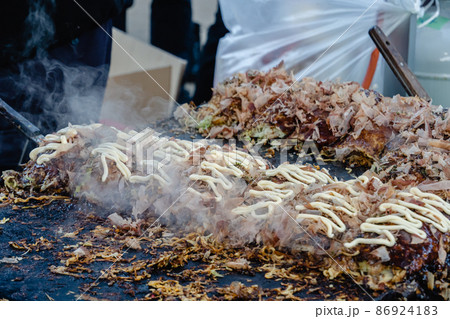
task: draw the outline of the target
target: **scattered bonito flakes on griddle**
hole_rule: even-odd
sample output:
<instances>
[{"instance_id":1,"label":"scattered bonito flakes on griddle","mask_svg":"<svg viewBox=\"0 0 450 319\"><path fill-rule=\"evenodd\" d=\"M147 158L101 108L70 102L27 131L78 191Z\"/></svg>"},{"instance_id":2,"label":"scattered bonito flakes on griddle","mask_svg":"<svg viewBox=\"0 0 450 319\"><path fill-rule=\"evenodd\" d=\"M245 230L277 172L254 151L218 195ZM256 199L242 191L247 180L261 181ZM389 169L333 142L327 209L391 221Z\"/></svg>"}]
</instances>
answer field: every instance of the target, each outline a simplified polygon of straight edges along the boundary
<instances>
[{"instance_id":1,"label":"scattered bonito flakes on griddle","mask_svg":"<svg viewBox=\"0 0 450 319\"><path fill-rule=\"evenodd\" d=\"M383 181L372 171L352 180L339 181L324 170L305 165L283 163L277 167L236 147L211 145L204 141L192 142L158 136L155 132L147 133L159 147L153 151L152 170L146 170L147 161L136 162L126 154L125 145L137 132L123 132L103 126L91 125L62 130L52 135L37 148L22 174L4 173L9 191L43 190L41 183L46 183L46 193L52 188L59 193L66 193L76 198L83 198L105 207L128 213L128 219L112 214L111 222L139 233L140 225L143 221L156 219L176 233L196 232L210 234L214 239L233 247L242 247L249 244L265 245L300 254L310 265L321 269L325 275L332 279L350 271L357 282L367 284L373 289L384 289L389 285L396 285L428 267L444 268L448 259L431 252L435 251L447 255L449 249L450 205L446 200L431 192L422 191L414 184L401 187ZM124 237L120 242L130 249L141 249L140 243L135 241L135 237ZM105 239L110 233L97 227L93 232ZM118 252L102 253L102 258L116 260ZM245 265L230 260L227 267L245 269ZM222 276L218 269L212 268L209 274L214 277ZM283 258L283 254L266 253L267 258ZM167 264L171 255L163 256L160 262ZM170 262L180 266L186 263L177 259ZM380 255L379 247L385 247L388 252ZM332 260L339 255L339 266ZM53 271L66 272L61 267ZM168 239L176 237L161 236Z\"/></svg>"},{"instance_id":2,"label":"scattered bonito flakes on griddle","mask_svg":"<svg viewBox=\"0 0 450 319\"><path fill-rule=\"evenodd\" d=\"M192 257L213 262L199 273L213 280L220 280L226 271L261 271L267 279L276 278L300 282L306 278L287 266L299 262L311 272L315 269L337 284L348 272L356 282L381 291L402 287L422 274L428 278L428 284L446 295L448 284L450 213L449 195L450 161L450 114L416 97L385 97L375 91L363 90L356 82L336 83L304 79L298 82L280 66L267 72L254 71L236 75L218 86L211 101L197 109L184 105L178 109L177 118L189 126L194 126L209 137L240 137L254 142L277 138L297 139L300 143L310 140L315 141L323 155L354 166L370 167L363 175L347 181L338 180L327 171L310 165L283 163L274 167L263 159L234 146L217 146L205 140L193 142L163 137L153 130L124 132L104 125L72 126L46 136L41 145L30 153L30 160L22 173L8 171L3 174L7 201L23 205L31 198L50 200L68 195L107 208L113 228L98 225L92 232L92 240L107 241L112 235L119 248L96 248L89 239L82 244L90 253L90 259L74 253L68 260L70 265L97 260L116 261L122 249L145 250L153 244L172 248L141 267L183 268ZM149 299L166 298L172 294L181 298L207 298L207 289L199 285L182 285L176 280L155 280L151 279ZM262 298L264 291L236 282L219 291L226 298ZM129 152L143 136L146 142L141 154L151 155L149 159ZM134 270L113 268L101 278L117 281L121 272ZM300 287L287 285L276 294L294 297ZM71 268L53 267L52 272L68 275ZM321 291L321 287L308 287L310 293ZM27 249L26 243L15 244L17 249ZM138 280L151 277L151 273L143 273ZM82 265L72 271L86 271ZM263 265L254 267L254 259ZM314 285L314 277L305 285ZM147 232L148 224L156 226Z\"/></svg>"},{"instance_id":3,"label":"scattered bonito flakes on griddle","mask_svg":"<svg viewBox=\"0 0 450 319\"><path fill-rule=\"evenodd\" d=\"M310 78L304 78L298 81L284 70L281 64L266 72L254 70L238 74L218 84L210 101L197 107L185 104L176 109L175 115L181 124L194 128L207 137L238 138L252 143L270 141L280 139L297 140L300 144L306 141L314 141L324 157L332 157L353 166L365 166L374 170L384 182L391 181L398 186L418 185L422 183L423 190L440 191L448 197L450 174L450 111L434 105L418 97L386 97L372 90L364 90L357 82L344 82L316 81Z\"/></svg>"}]
</instances>

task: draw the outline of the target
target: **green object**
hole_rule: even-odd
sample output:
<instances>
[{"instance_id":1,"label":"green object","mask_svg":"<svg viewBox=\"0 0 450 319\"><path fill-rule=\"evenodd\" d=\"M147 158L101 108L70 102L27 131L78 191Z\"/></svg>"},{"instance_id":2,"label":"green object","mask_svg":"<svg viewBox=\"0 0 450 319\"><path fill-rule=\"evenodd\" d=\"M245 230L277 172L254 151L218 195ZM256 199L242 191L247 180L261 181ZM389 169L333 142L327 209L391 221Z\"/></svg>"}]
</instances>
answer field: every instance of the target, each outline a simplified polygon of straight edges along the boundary
<instances>
[{"instance_id":1,"label":"green object","mask_svg":"<svg viewBox=\"0 0 450 319\"><path fill-rule=\"evenodd\" d=\"M206 116L205 118L198 123L198 128L203 129L201 130L206 130L210 128L212 123L212 116Z\"/></svg>"},{"instance_id":2,"label":"green object","mask_svg":"<svg viewBox=\"0 0 450 319\"><path fill-rule=\"evenodd\" d=\"M438 30L440 30L444 25L450 21L450 19L442 16L439 16L428 24L425 26ZM430 16L431 15L425 15L425 16L417 20L418 24L420 24L427 20Z\"/></svg>"}]
</instances>

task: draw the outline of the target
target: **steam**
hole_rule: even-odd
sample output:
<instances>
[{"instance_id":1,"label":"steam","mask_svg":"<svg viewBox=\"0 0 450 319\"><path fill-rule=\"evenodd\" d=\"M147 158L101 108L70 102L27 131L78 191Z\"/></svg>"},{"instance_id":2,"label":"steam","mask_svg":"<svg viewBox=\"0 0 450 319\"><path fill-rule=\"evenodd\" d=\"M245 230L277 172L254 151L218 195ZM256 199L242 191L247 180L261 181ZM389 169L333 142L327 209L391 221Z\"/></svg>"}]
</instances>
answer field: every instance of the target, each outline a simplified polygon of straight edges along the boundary
<instances>
[{"instance_id":1,"label":"steam","mask_svg":"<svg viewBox=\"0 0 450 319\"><path fill-rule=\"evenodd\" d=\"M30 8L29 13L25 21L25 28L28 32L27 37L29 39L25 47L25 56L29 56L32 52L36 50L37 56L45 55L45 49L54 41L55 31L55 27L51 16L55 9L55 0L35 0L33 1L28 1Z\"/></svg>"},{"instance_id":2,"label":"steam","mask_svg":"<svg viewBox=\"0 0 450 319\"><path fill-rule=\"evenodd\" d=\"M8 82L11 87L11 95L12 106L21 112L27 118L41 129L44 134L53 132L70 124L88 124L94 122L98 122L106 84L109 67L107 65L95 67L88 66L76 61L78 53L76 47L67 45L63 48L48 51L50 47L56 43L55 32L55 26L53 20L56 10L56 0L34 0L29 2L29 13L25 21L26 38L27 42L24 47L23 57L35 57L18 64L18 72L8 77ZM75 61L68 61L68 66L64 60L66 55L73 56ZM62 60L57 59L58 55Z\"/></svg>"},{"instance_id":3,"label":"steam","mask_svg":"<svg viewBox=\"0 0 450 319\"><path fill-rule=\"evenodd\" d=\"M159 218L159 222L167 226L172 230L186 234L192 232L203 233L207 235L211 234L216 239L223 242L225 241L230 245L238 247L256 243L266 245L270 245L287 248L298 251L302 248L300 243L313 245L310 240L294 221L287 215L287 211L292 211L287 207L276 207L272 214L265 219L261 219L248 215L239 215L233 212L233 209L243 204L249 185L243 179L227 176L234 186L228 191L219 186L223 199L217 203L212 196L208 201L204 197L209 191L204 191L201 196L188 191L189 188L197 188L199 182L188 179L186 175L189 169L183 168L174 171L171 167L167 172L173 171L171 177L173 182L160 190L157 194L146 192L147 201L152 203L147 212L147 216ZM259 179L256 175L251 179Z\"/></svg>"},{"instance_id":4,"label":"steam","mask_svg":"<svg viewBox=\"0 0 450 319\"><path fill-rule=\"evenodd\" d=\"M69 188L75 197L84 198L100 205L113 214L119 212L127 217L132 217L135 222L147 218L156 219L175 230L186 233L192 231L212 234L220 240L226 240L236 245L242 245L255 242L292 247L298 242L291 239L299 234L299 229L282 210L278 209L266 220L236 215L232 210L243 203L245 192L250 185L242 179L227 175L234 186L228 190L218 187L224 198L219 202L188 191L194 187L198 187L198 182L192 180L188 177L199 167L199 161L190 161L182 163L172 162L166 164L163 168L171 182L164 186L154 181L144 184L132 184L122 178L121 174L110 164L110 179L105 183L101 182L102 168L100 161L89 155L94 147L106 142L115 142L117 132L109 127L95 132L86 132L85 140L65 155L62 161L74 164L67 173L69 178ZM21 107L27 117L46 133L53 132L70 124L87 124L98 120L102 103L107 72L106 66L98 68L76 65L65 65L61 62L50 57L45 51L48 44L54 41L55 29L50 17L55 7L55 1L32 1L30 13L26 21L30 34L26 49L27 53L37 52L37 58L20 65L20 74L14 80L19 92L24 96ZM131 90L123 94L133 100L139 92ZM118 108L124 109L126 105L123 100L118 100ZM254 180L258 178L257 173L250 178ZM119 88L123 92L126 88Z\"/></svg>"},{"instance_id":5,"label":"steam","mask_svg":"<svg viewBox=\"0 0 450 319\"><path fill-rule=\"evenodd\" d=\"M110 173L106 182L101 182L100 177L103 172L99 159L90 157L84 166L75 170L70 182L70 187L75 197L84 198L107 209L113 223L120 228L128 219L128 224L133 225L144 220L152 222L156 220L160 223L166 225L171 231L183 234L194 232L213 235L217 240L224 241L231 245L240 246L255 243L259 243L299 250L314 246L309 237L287 213L295 211L292 206L276 207L272 214L266 218L259 218L249 215L240 215L233 212L235 208L243 204L250 184L261 177L261 171L257 170L249 172L245 179L226 174L226 178L232 183L233 187L225 190L219 183L217 186L223 200L216 201L213 192L199 181L193 180L189 177L199 171L201 162L209 152L206 146L209 141L202 141L205 147L192 151L190 159L186 161L171 160L161 167L164 176L168 176L169 183L162 183L155 179L141 183L133 183L126 181L116 169L114 164L109 165ZM96 147L105 142L114 142L110 137L95 141ZM139 174L145 175L149 173L134 171L132 175ZM119 213L123 218L118 217Z\"/></svg>"},{"instance_id":6,"label":"steam","mask_svg":"<svg viewBox=\"0 0 450 319\"><path fill-rule=\"evenodd\" d=\"M76 124L88 124L92 122L97 122L100 114L100 108L102 104L105 84L108 70L106 66L94 68L87 66L67 66L59 61L45 57L28 61L19 66L20 74L12 77L20 102L19 107L27 118L40 128L46 134L67 126L69 123Z\"/></svg>"},{"instance_id":7,"label":"steam","mask_svg":"<svg viewBox=\"0 0 450 319\"><path fill-rule=\"evenodd\" d=\"M23 53L24 57L35 56L18 65L18 73L9 77L12 93L17 95L11 99L15 108L42 130L44 134L54 132L70 124L88 124L100 121L102 106L106 113L101 117L111 121L107 123L121 128L126 127L135 129L147 127L149 119L153 118L157 120L166 117L171 104L167 101L154 100L146 101L144 92L139 88L125 83L110 81L111 89L107 91L111 95L104 101L106 84L108 79L109 65L97 66L89 66L77 60L84 52L77 52L78 48L75 44L70 44L50 50L48 48L56 43L56 31L53 18L56 13L56 0L35 0L29 2L29 13L25 21L26 38L27 42ZM146 105L150 105L139 110L131 109L132 105ZM72 57L66 60L66 56ZM154 111L159 108L159 112Z\"/></svg>"}]
</instances>

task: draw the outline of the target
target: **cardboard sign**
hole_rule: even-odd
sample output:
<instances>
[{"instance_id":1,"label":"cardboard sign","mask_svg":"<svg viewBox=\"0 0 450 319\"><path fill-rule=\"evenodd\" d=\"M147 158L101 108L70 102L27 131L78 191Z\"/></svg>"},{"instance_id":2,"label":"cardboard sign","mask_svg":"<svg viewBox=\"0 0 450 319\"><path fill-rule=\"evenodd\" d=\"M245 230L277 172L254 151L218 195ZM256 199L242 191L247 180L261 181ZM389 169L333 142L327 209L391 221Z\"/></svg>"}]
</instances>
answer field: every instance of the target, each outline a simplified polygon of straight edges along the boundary
<instances>
[{"instance_id":1,"label":"cardboard sign","mask_svg":"<svg viewBox=\"0 0 450 319\"><path fill-rule=\"evenodd\" d=\"M121 129L130 128L136 129L146 127L148 123L157 121L171 116L179 90L182 78L186 65L186 61L155 47L140 41L117 29L113 29L113 44L110 71L101 114L101 122Z\"/></svg>"}]
</instances>

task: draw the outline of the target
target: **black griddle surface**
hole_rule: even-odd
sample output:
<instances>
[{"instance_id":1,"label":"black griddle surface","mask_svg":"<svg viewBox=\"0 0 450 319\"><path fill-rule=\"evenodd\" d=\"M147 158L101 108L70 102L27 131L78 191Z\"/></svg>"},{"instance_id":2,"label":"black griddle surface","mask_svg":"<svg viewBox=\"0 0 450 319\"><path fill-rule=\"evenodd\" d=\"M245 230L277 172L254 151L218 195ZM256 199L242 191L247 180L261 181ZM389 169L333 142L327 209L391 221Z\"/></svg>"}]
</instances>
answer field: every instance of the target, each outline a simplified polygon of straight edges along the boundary
<instances>
[{"instance_id":1,"label":"black griddle surface","mask_svg":"<svg viewBox=\"0 0 450 319\"><path fill-rule=\"evenodd\" d=\"M85 270L75 276L58 274L50 271L56 267L63 266L68 258L68 252L91 240L93 245L106 246L112 244L93 239L93 231L98 227L112 227L107 218L113 211L84 203L59 201L45 207L33 209L15 209L11 206L0 208L0 218L10 218L8 222L0 226L0 258L17 258L17 263L0 262L0 299L15 300L91 300L95 299L120 300L159 299L152 295L148 285L149 279L138 281L113 281L99 278L103 272L113 265L113 261L97 261L84 265ZM223 276L212 281L205 277L205 285L208 298L221 300L225 297L219 292L221 287L225 287L234 282L240 282L248 287L257 285L258 293L243 299L256 299L271 300L281 296L279 291L290 285L300 290L294 294L298 298L308 300L335 300L341 298L350 300L395 299L405 297L392 291L382 293L371 291L365 286L371 297L347 277L329 280L316 270L303 269L299 271L314 276L301 282L282 279L267 279L262 272L236 270L221 272ZM184 277L184 270L204 269L211 264L200 260L189 260L184 266L173 269L151 269L151 280L177 280L183 284L187 284L193 279ZM139 250L127 249L118 245L112 249L124 253L120 266L130 266L135 262L152 260L169 248L161 246L161 251L144 249ZM181 131L172 119L158 124L155 129L165 135L189 140L202 138L194 133ZM326 166L332 175L342 179L352 178L341 164L331 164ZM423 299L434 298L426 295L418 296L413 294L412 299ZM13 243L29 247L34 246L32 250L16 248ZM288 157L290 162L296 162L296 155L291 153ZM71 238L63 234L80 231L75 237ZM277 164L276 155L270 162ZM201 276L197 281L203 281Z\"/></svg>"},{"instance_id":2,"label":"black griddle surface","mask_svg":"<svg viewBox=\"0 0 450 319\"><path fill-rule=\"evenodd\" d=\"M99 261L85 265L86 271L82 272L80 277L52 273L50 269L63 265L67 257L64 253L75 249L67 247L90 241L95 245L99 244L92 239L92 231L98 226L111 226L106 218L104 210L90 205L59 202L42 208L22 210L14 210L10 208L0 208L0 216L11 219L0 227L0 258L19 258L17 263L0 263L0 299L15 300L71 300L84 299L129 300L144 299L150 292L147 279L137 282L116 281L112 283L108 280L96 279L112 265L112 261ZM205 285L210 286L209 297L218 300L222 299L221 294L217 293L217 288L229 285L236 280L248 286L257 285L263 291L268 291L261 299L274 299L270 289L283 288L288 284L301 285L295 281L266 279L263 273L234 271L226 272L220 271L225 276ZM357 285L348 280L329 281L318 273L318 286L308 286L295 295L301 298L312 300L323 300L325 294L331 301L343 292L355 300L370 300ZM185 269L203 269L210 264L200 261L189 261L185 266L173 269L153 270L151 280L178 280L187 284L191 279L182 277ZM145 250L130 250L123 255L124 262L120 262L120 266L129 266L134 262L156 258L154 254ZM24 244L30 246L43 240L51 246L42 246L31 250L14 248L11 243ZM76 231L82 229L76 238L68 238L63 235ZM310 289L320 287L320 291L309 292ZM117 250L123 252L127 249L123 247ZM95 287L89 288L95 282ZM87 294L83 294L88 289Z\"/></svg>"}]
</instances>

